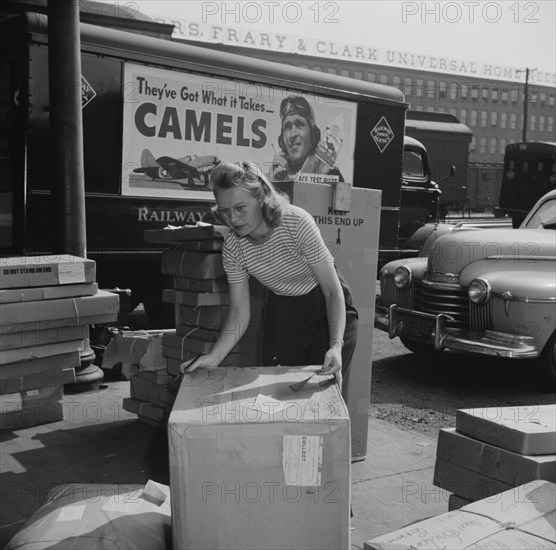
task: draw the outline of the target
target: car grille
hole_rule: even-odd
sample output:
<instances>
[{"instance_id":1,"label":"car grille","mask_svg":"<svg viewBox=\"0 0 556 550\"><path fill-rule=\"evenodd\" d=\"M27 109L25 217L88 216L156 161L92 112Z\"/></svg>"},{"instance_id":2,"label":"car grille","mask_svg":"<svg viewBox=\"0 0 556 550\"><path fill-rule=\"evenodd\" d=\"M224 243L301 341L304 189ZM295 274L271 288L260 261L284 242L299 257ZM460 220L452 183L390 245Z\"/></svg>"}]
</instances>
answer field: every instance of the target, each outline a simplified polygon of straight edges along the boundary
<instances>
[{"instance_id":1,"label":"car grille","mask_svg":"<svg viewBox=\"0 0 556 550\"><path fill-rule=\"evenodd\" d=\"M456 284L444 283L440 284L428 281L415 280L410 289L403 291L397 290L397 305L401 307L432 314L447 314L455 319L446 325L478 334L492 328L490 305L476 305L469 301L467 291Z\"/></svg>"}]
</instances>

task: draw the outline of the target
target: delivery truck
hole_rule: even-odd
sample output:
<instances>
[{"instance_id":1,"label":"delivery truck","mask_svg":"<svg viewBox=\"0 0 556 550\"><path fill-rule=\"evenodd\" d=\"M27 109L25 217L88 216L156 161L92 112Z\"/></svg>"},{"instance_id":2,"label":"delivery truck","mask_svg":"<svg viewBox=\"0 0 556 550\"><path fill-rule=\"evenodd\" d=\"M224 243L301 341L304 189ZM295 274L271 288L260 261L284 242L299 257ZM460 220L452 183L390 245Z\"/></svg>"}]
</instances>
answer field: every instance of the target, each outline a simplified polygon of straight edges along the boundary
<instances>
[{"instance_id":1,"label":"delivery truck","mask_svg":"<svg viewBox=\"0 0 556 550\"><path fill-rule=\"evenodd\" d=\"M313 144L321 160L307 164L293 178L316 183L348 182L354 186L381 190L379 265L405 254L416 255L415 243L404 253L407 231L400 232L400 225L416 219L409 231L437 219L438 190L431 180L425 148L413 142L413 173L403 179L404 127L408 105L398 89L204 48L81 23L82 74L81 79L83 126L87 249L88 257L97 261L97 281L102 288L131 288L131 307L142 301L153 324L163 327L166 315L160 292L169 285L161 273L161 248L144 241L144 230L211 222L210 208L214 198L208 185L211 169L222 161L253 160L273 179L278 179L284 158L280 110L285 100L304 98L313 117ZM0 24L1 133L0 138L0 252L1 256L47 254L54 249L54 215L50 153L47 16L32 13L18 15Z\"/></svg>"}]
</instances>

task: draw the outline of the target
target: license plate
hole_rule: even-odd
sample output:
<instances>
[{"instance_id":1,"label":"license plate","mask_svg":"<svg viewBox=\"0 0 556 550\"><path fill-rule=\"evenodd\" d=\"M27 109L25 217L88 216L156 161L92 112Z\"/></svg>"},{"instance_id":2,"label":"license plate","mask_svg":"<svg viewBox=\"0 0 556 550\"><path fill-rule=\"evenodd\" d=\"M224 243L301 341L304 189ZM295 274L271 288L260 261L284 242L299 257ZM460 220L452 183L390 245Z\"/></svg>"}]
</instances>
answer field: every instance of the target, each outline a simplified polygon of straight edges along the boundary
<instances>
[{"instance_id":1,"label":"license plate","mask_svg":"<svg viewBox=\"0 0 556 550\"><path fill-rule=\"evenodd\" d=\"M435 323L435 319L418 316L403 312L398 310L396 313L396 321L403 323L398 335L431 343L434 343Z\"/></svg>"}]
</instances>

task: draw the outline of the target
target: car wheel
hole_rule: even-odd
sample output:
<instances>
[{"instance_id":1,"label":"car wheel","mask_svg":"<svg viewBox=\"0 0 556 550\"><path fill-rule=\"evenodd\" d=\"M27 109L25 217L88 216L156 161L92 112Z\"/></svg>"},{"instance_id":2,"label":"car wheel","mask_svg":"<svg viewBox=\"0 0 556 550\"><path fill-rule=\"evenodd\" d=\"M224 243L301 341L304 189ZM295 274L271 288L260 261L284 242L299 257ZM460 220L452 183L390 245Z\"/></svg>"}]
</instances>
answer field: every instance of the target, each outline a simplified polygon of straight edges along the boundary
<instances>
[{"instance_id":1,"label":"car wheel","mask_svg":"<svg viewBox=\"0 0 556 550\"><path fill-rule=\"evenodd\" d=\"M556 332L554 332L548 341L539 357L534 360L535 366L535 375L538 380L544 387L548 386L548 391L554 391L554 386L556 383Z\"/></svg>"},{"instance_id":2,"label":"car wheel","mask_svg":"<svg viewBox=\"0 0 556 550\"><path fill-rule=\"evenodd\" d=\"M424 344L420 342L416 342L405 338L400 338L403 345L408 349L415 354L420 355L435 355L442 352L436 351L433 346Z\"/></svg>"}]
</instances>

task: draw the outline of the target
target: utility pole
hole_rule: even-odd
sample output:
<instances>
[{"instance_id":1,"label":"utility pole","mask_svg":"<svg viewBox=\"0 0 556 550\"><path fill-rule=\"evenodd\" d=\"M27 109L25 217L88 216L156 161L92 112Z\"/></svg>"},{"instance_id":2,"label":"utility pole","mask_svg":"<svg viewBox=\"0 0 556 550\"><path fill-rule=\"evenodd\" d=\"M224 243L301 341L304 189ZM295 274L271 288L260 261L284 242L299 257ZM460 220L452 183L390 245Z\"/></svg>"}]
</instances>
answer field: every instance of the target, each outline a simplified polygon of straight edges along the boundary
<instances>
[{"instance_id":1,"label":"utility pole","mask_svg":"<svg viewBox=\"0 0 556 550\"><path fill-rule=\"evenodd\" d=\"M532 69L526 68L525 71L521 70L517 70L516 74L523 72L527 73L526 74L524 90L523 103L523 114L522 137L522 142L526 142L527 138L528 113L528 93L529 83L529 75L530 71L534 71L537 69Z\"/></svg>"}]
</instances>

